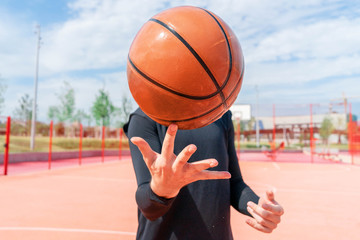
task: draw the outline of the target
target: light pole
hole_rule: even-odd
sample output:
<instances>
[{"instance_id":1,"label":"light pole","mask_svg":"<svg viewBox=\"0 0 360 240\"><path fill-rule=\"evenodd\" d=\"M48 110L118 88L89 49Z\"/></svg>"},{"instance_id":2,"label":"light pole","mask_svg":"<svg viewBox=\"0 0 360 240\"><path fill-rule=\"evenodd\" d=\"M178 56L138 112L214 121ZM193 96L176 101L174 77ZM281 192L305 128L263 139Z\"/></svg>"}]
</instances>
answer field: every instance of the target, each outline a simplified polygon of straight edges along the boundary
<instances>
[{"instance_id":1,"label":"light pole","mask_svg":"<svg viewBox=\"0 0 360 240\"><path fill-rule=\"evenodd\" d=\"M36 116L37 96L37 90L38 78L39 60L39 56L41 37L41 32L40 25L38 25L36 26L37 30L35 33L37 33L37 44L36 63L35 71L34 88L34 95L32 113L31 133L30 149L33 150L34 150L35 142L35 138L36 120Z\"/></svg>"}]
</instances>

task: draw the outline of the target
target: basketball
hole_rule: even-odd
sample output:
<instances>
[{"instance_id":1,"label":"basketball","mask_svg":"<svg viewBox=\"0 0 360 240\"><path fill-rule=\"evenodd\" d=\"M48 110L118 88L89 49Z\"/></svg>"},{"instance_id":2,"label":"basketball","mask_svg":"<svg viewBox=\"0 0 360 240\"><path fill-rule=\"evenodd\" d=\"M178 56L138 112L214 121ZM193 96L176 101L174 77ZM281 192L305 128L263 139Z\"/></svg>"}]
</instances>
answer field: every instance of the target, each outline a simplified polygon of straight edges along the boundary
<instances>
[{"instance_id":1,"label":"basketball","mask_svg":"<svg viewBox=\"0 0 360 240\"><path fill-rule=\"evenodd\" d=\"M219 17L208 10L196 7L186 6L172 8L159 13L151 18L144 24L135 37L130 47L127 62L127 75L129 87L132 95L139 106L151 119L163 125L167 126L174 122L181 129L191 129L203 127L219 119L230 107L236 99L241 88L244 71L244 60L240 44L230 27Z\"/></svg>"}]
</instances>

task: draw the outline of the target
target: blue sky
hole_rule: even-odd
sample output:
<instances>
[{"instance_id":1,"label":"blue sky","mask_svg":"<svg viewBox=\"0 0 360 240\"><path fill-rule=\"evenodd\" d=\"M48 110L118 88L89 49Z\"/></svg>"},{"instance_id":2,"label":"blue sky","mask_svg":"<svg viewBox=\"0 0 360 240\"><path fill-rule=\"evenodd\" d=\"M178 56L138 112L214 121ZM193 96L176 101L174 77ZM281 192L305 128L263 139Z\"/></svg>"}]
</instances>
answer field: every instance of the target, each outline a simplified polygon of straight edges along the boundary
<instances>
[{"instance_id":1,"label":"blue sky","mask_svg":"<svg viewBox=\"0 0 360 240\"><path fill-rule=\"evenodd\" d=\"M35 21L45 25L47 25L58 22L62 22L66 21L70 16L71 18L71 13L67 5L69 1L65 0L58 0L54 1L44 0L30 0L32 1L24 0L2 0L0 4L2 9L15 17L15 18L25 20Z\"/></svg>"},{"instance_id":2,"label":"blue sky","mask_svg":"<svg viewBox=\"0 0 360 240\"><path fill-rule=\"evenodd\" d=\"M126 56L132 40L139 29L150 17L167 8L182 5L191 5L205 8L215 13L228 23L239 39L244 52L246 67L243 86L236 103L241 104L255 104L256 98L255 85L259 90L259 103L266 109L270 103L295 107L299 104L320 103L326 107L334 99L333 103L341 102L343 96L348 97L356 114L360 115L360 1L314 0L293 1L281 0L201 0L197 1L177 0L170 1L160 0L147 1L143 0L126 1L120 0L1 0L0 5L0 75L7 85L5 106L0 115L12 115L22 95L27 94L33 97L35 67L36 43L35 24L41 24L42 45L40 51L38 98L38 120L47 121L47 113L49 106L58 104L57 94L63 85L63 81L68 81L75 90L77 109L82 109L88 112L99 89L105 87L114 103L119 105L123 95L130 96L126 76Z\"/></svg>"}]
</instances>

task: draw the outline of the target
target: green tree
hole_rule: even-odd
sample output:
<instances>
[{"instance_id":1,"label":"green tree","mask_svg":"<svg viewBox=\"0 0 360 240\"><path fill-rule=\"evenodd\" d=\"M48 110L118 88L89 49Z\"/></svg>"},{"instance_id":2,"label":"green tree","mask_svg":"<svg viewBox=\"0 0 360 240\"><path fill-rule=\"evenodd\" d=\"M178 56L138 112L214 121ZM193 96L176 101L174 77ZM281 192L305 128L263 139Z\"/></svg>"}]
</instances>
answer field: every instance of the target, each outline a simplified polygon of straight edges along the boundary
<instances>
[{"instance_id":1,"label":"green tree","mask_svg":"<svg viewBox=\"0 0 360 240\"><path fill-rule=\"evenodd\" d=\"M88 114L83 110L77 110L76 114L74 116L74 120L80 122L78 123L83 123L85 120L88 126L89 126L91 122L91 116Z\"/></svg>"},{"instance_id":2,"label":"green tree","mask_svg":"<svg viewBox=\"0 0 360 240\"><path fill-rule=\"evenodd\" d=\"M99 89L99 94L96 98L91 109L93 116L96 121L97 126L109 126L110 124L110 116L115 112L116 108L112 103L110 99L109 94L103 89Z\"/></svg>"},{"instance_id":3,"label":"green tree","mask_svg":"<svg viewBox=\"0 0 360 240\"><path fill-rule=\"evenodd\" d=\"M249 131L253 130L256 122L255 116L254 118L253 115L249 121L247 121L247 130ZM250 138L250 135L247 135L247 139L249 142Z\"/></svg>"},{"instance_id":4,"label":"green tree","mask_svg":"<svg viewBox=\"0 0 360 240\"><path fill-rule=\"evenodd\" d=\"M5 100L5 99L4 95L7 89L7 86L4 79L3 79L0 74L0 114L3 109Z\"/></svg>"},{"instance_id":5,"label":"green tree","mask_svg":"<svg viewBox=\"0 0 360 240\"><path fill-rule=\"evenodd\" d=\"M249 131L254 129L254 126L256 121L255 117L250 117L252 118L248 121L247 122L247 130L249 130Z\"/></svg>"},{"instance_id":6,"label":"green tree","mask_svg":"<svg viewBox=\"0 0 360 240\"><path fill-rule=\"evenodd\" d=\"M32 113L33 99L30 98L28 94L26 94L20 98L18 102L19 103L19 107L15 109L13 113L15 118L26 121L26 122L31 120L32 116Z\"/></svg>"},{"instance_id":7,"label":"green tree","mask_svg":"<svg viewBox=\"0 0 360 240\"><path fill-rule=\"evenodd\" d=\"M48 110L48 114L47 114L49 119L52 120L58 119L57 118L58 114L59 116L59 111L58 107L54 106L50 106Z\"/></svg>"},{"instance_id":8,"label":"green tree","mask_svg":"<svg viewBox=\"0 0 360 240\"><path fill-rule=\"evenodd\" d=\"M131 98L125 95L124 94L121 101L121 105L120 107L116 109L116 114L118 118L118 120L116 123L116 127L123 127L123 125L127 122L132 110L132 107Z\"/></svg>"},{"instance_id":9,"label":"green tree","mask_svg":"<svg viewBox=\"0 0 360 240\"><path fill-rule=\"evenodd\" d=\"M338 144L341 144L341 130L344 129L345 121L344 121L345 119L341 117L338 117L337 120L336 124L336 128L338 131Z\"/></svg>"},{"instance_id":10,"label":"green tree","mask_svg":"<svg viewBox=\"0 0 360 240\"><path fill-rule=\"evenodd\" d=\"M328 144L328 139L332 133L334 129L334 126L332 122L331 118L327 117L325 117L322 122L321 126L319 130L320 137L322 138L324 144Z\"/></svg>"},{"instance_id":11,"label":"green tree","mask_svg":"<svg viewBox=\"0 0 360 240\"><path fill-rule=\"evenodd\" d=\"M64 81L64 85L61 90L60 93L56 94L60 100L60 104L57 106L50 106L48 112L48 117L53 120L55 119L60 122L70 122L73 120L75 111L75 92L74 90L68 82Z\"/></svg>"},{"instance_id":12,"label":"green tree","mask_svg":"<svg viewBox=\"0 0 360 240\"><path fill-rule=\"evenodd\" d=\"M32 115L33 99L30 98L28 94L26 94L20 98L18 102L19 103L19 107L16 108L13 113L15 118L19 119L24 121L26 123L21 127L23 128L22 133L27 135L30 131L30 130Z\"/></svg>"}]
</instances>

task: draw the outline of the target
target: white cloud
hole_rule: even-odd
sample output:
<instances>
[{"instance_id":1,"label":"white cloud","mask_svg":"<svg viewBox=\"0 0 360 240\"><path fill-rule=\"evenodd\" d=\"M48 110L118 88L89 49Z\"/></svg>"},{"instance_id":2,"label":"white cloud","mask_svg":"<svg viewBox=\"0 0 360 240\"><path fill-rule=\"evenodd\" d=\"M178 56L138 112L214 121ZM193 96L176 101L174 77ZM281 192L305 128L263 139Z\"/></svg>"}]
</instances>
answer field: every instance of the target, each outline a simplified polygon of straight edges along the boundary
<instances>
[{"instance_id":1,"label":"white cloud","mask_svg":"<svg viewBox=\"0 0 360 240\"><path fill-rule=\"evenodd\" d=\"M258 62L246 65L245 78L247 82L251 82L254 84L269 85L295 83L302 83L314 81L314 83L319 80L330 77L350 76L354 74L360 74L359 61L360 63L360 55L356 55L352 56L341 56L331 60L325 59L309 59L302 61L285 61L280 63L274 62Z\"/></svg>"},{"instance_id":2,"label":"white cloud","mask_svg":"<svg viewBox=\"0 0 360 240\"><path fill-rule=\"evenodd\" d=\"M360 31L358 31L360 24L360 18L355 20L341 18L332 20L324 21L307 25L301 25L297 27L287 28L269 35L258 43L258 45L248 57L247 60L251 62L272 61L283 61L290 60L294 58L299 59L313 59L336 58L344 56L350 56L356 53L360 53L360 45L356 43L360 40Z\"/></svg>"},{"instance_id":3,"label":"white cloud","mask_svg":"<svg viewBox=\"0 0 360 240\"><path fill-rule=\"evenodd\" d=\"M45 38L48 43L44 45L43 54L43 66L53 72L90 69L113 68L124 66L126 60L129 47L136 33L144 23L162 7L166 1L155 1L151 2L133 1L122 1L108 0L104 1L92 0L81 0L69 5L72 11L76 12L76 16L63 24L54 26L54 28L47 32Z\"/></svg>"}]
</instances>

